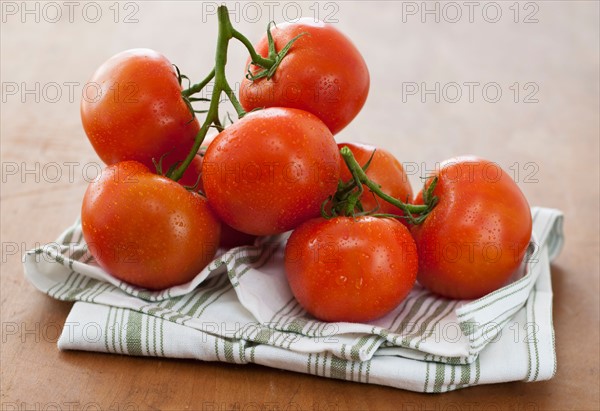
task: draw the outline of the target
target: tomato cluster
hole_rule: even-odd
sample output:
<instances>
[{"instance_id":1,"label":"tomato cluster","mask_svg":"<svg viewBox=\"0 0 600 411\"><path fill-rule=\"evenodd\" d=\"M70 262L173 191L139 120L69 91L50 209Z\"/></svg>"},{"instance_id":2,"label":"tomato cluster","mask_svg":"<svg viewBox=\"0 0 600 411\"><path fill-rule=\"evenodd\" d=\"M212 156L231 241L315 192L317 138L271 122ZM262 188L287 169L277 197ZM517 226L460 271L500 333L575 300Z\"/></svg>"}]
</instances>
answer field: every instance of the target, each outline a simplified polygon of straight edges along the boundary
<instances>
[{"instance_id":1,"label":"tomato cluster","mask_svg":"<svg viewBox=\"0 0 600 411\"><path fill-rule=\"evenodd\" d=\"M285 269L292 294L311 315L326 321L368 321L384 316L400 304L418 280L421 285L444 297L469 299L479 297L502 286L520 268L531 236L531 215L526 199L512 179L492 162L471 156L447 160L416 197L401 164L389 151L364 144L336 142L333 136L352 121L365 103L369 88L369 73L365 61L350 40L332 26L303 20L267 29L267 34L255 47L231 25L225 6L219 7L219 34L214 69L199 83L183 88L184 75L163 56L147 48L124 51L105 62L91 78L104 91L98 100L83 99L80 111L84 129L98 155L108 166L99 178L90 184L83 199L82 218L83 235L98 264L116 278L140 287L157 290L188 282L212 260L218 248L252 243L257 236L279 234L293 229L285 248ZM240 40L250 53L238 99L224 76L228 41ZM239 118L226 128L217 111L222 92L230 99ZM210 99L194 98L210 81L215 83ZM202 146L209 128L219 132L210 144ZM210 104L207 110L195 110L197 103ZM195 115L200 111L206 114L202 125ZM108 93L128 87L133 93Z\"/></svg>"}]
</instances>

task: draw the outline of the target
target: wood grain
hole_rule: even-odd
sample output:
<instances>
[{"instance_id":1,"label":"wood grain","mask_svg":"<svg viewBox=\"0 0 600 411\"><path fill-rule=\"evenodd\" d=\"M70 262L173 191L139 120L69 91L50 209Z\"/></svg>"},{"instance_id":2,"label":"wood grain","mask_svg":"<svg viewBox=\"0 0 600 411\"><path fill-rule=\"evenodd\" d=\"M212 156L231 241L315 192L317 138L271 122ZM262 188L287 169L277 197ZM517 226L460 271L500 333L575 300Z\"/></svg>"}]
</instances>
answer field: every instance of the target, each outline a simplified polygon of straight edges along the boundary
<instances>
[{"instance_id":1,"label":"wood grain","mask_svg":"<svg viewBox=\"0 0 600 411\"><path fill-rule=\"evenodd\" d=\"M499 3L503 13L498 23L487 23L478 7L470 24L466 8L459 23L447 22L454 14L442 14L439 24L430 16L406 14L406 2L359 2L301 3L304 14L311 16L317 8L321 18L334 11L335 24L355 42L369 63L372 83L368 103L355 121L337 136L338 141L359 140L386 147L413 170L411 180L415 189L420 183L419 174L454 155L472 153L492 159L511 172L519 171L518 182L532 204L564 210L566 246L552 268L558 372L552 381L534 383L514 383L475 387L442 395L423 395L389 388L325 379L257 366L139 358L83 352L59 352L55 342L71 305L53 300L37 291L25 281L20 259L23 251L53 239L77 218L87 178L94 178L99 162L80 126L78 104L83 86L95 68L114 53L132 47L152 47L164 53L187 74L198 80L210 69L216 33L216 17L209 12L216 3L164 2L132 2L134 10L120 3L117 24L111 2L95 3L103 12L97 23L90 22L95 15L81 3L70 20L67 7L59 1L63 16L55 23L53 11L36 2L41 15L21 14L22 2L2 2L1 49L2 104L0 121L2 174L1 209L2 262L1 269L1 405L4 409L127 409L280 410L389 409L422 410L513 409L599 409L599 104L599 11L597 2L535 2L537 23L523 23L524 3L520 3L520 22L515 24L511 3ZM235 26L256 41L269 20L267 5L254 3L262 13L259 19L238 2ZM441 95L438 103L431 95L401 93L408 83L433 88L438 81L441 89L453 81L461 86L462 99L450 102L455 94ZM496 104L486 101L480 89L469 102L465 82L498 83L503 96ZM244 50L237 45L231 47L228 72L232 83L243 74ZM535 84L537 103L524 103L526 82ZM281 22L285 3L277 3L272 18ZM521 92L517 102L511 86L518 81ZM125 16L133 11L137 22L125 23ZM57 100L50 84L57 83L61 96ZM74 84L71 99L67 82ZM295 17L289 6L287 17Z\"/></svg>"}]
</instances>

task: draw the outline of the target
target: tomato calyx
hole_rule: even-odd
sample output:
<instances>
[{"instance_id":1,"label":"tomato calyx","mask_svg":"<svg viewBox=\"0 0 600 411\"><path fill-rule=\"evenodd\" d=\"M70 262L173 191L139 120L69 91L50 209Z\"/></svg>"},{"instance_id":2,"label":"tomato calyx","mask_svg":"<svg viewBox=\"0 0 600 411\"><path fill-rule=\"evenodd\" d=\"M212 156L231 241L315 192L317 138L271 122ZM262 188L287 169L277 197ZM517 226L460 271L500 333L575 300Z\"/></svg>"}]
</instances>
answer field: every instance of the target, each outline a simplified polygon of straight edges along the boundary
<instances>
[{"instance_id":1,"label":"tomato calyx","mask_svg":"<svg viewBox=\"0 0 600 411\"><path fill-rule=\"evenodd\" d=\"M158 161L154 158L152 158L152 162L156 170L156 174L158 175L165 176L170 172L171 172L182 162L178 161L176 162L170 166L166 173L163 172L163 161L165 157L169 155L169 151L165 153L160 157Z\"/></svg>"},{"instance_id":2,"label":"tomato calyx","mask_svg":"<svg viewBox=\"0 0 600 411\"><path fill-rule=\"evenodd\" d=\"M206 113L208 110L196 110L191 103L200 101L205 102L209 102L210 100L206 98L201 98L191 97L191 94L185 93L189 91L189 87L188 89L182 91L181 95L183 100L191 114L190 123L194 120L196 113ZM187 80L189 86L191 89L191 81L187 75L182 74L178 66L173 64L174 69L175 69L178 82L180 87L183 88L183 80ZM207 82L202 88L214 77L214 69L211 73L212 77L208 78Z\"/></svg>"},{"instance_id":3,"label":"tomato calyx","mask_svg":"<svg viewBox=\"0 0 600 411\"><path fill-rule=\"evenodd\" d=\"M199 175L196 181L193 185L183 185L184 188L188 191L192 192L201 196L202 197L206 198L206 195L200 190L201 182L201 175Z\"/></svg>"},{"instance_id":4,"label":"tomato calyx","mask_svg":"<svg viewBox=\"0 0 600 411\"><path fill-rule=\"evenodd\" d=\"M329 219L338 216L352 216L357 217L363 215L374 215L380 206L376 206L375 209L365 211L360 199L364 191L363 186L353 169L349 168L353 179L346 182L340 179L336 193L328 198L322 205L321 209L321 213L324 218ZM365 173L373 159L376 150L373 150L369 159L364 165L360 167ZM327 212L327 204L331 202L330 212Z\"/></svg>"},{"instance_id":5,"label":"tomato calyx","mask_svg":"<svg viewBox=\"0 0 600 411\"><path fill-rule=\"evenodd\" d=\"M177 161L169 166L169 167L165 173L163 165L164 163L164 159L170 154L169 152L164 154L160 157L158 161L153 157L152 162L155 168L155 174L164 177L169 178L168 175L173 172L181 163L181 161ZM198 194L202 197L207 197L201 190L201 174L198 174L196 178L192 184L184 184L183 180L179 181L181 186L188 191L193 193ZM203 156L202 151L197 154Z\"/></svg>"},{"instance_id":6,"label":"tomato calyx","mask_svg":"<svg viewBox=\"0 0 600 411\"><path fill-rule=\"evenodd\" d=\"M355 217L365 215L380 217L402 218L414 225L420 225L438 203L438 197L433 194L438 178L434 177L423 193L423 205L408 204L408 199L404 202L389 195L381 190L381 186L368 178L366 173L375 153L375 149L368 160L362 167L356 160L351 150L347 147L341 147L340 154L354 179L347 182L340 181L336 193L328 198L322 205L321 210L322 216L327 219L342 215ZM403 215L377 213L378 206L372 210L364 210L360 198L364 191L363 186L367 186L373 195L395 206L403 211ZM331 211L327 211L329 202L331 205Z\"/></svg>"},{"instance_id":7,"label":"tomato calyx","mask_svg":"<svg viewBox=\"0 0 600 411\"><path fill-rule=\"evenodd\" d=\"M271 25L276 26L276 22L272 21L267 24L268 56L266 59L259 55L245 37L238 32L234 33L242 37L236 37L247 47L249 52L250 52L252 61L248 66L246 78L251 81L255 81L266 77L268 81L274 76L275 72L283 59L287 54L295 42L301 37L309 33L304 32L299 34L293 38L278 52L271 32ZM257 66L263 69L256 73L252 73L251 66Z\"/></svg>"}]
</instances>

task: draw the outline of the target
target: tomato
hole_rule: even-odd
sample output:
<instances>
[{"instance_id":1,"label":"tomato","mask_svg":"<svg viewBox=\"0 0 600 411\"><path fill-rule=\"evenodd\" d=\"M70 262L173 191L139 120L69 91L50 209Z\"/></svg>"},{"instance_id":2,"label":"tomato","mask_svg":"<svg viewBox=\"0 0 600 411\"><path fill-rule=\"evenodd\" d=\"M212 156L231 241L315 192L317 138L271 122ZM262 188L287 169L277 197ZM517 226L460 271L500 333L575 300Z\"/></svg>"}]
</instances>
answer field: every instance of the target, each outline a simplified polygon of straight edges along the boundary
<instances>
[{"instance_id":1,"label":"tomato","mask_svg":"<svg viewBox=\"0 0 600 411\"><path fill-rule=\"evenodd\" d=\"M178 160L183 160L192 148L195 137L199 130L199 123L192 115L181 95L181 90L174 67L167 58L153 50L145 49L132 49L117 54L101 65L88 82L80 107L81 118L85 132L99 157L108 165L127 160L137 160L153 170L152 159L159 159L167 153L166 160L171 164Z\"/></svg>"},{"instance_id":2,"label":"tomato","mask_svg":"<svg viewBox=\"0 0 600 411\"><path fill-rule=\"evenodd\" d=\"M81 216L83 235L91 253L102 268L118 279L143 288L157 290L185 283L194 278L214 257L219 242L220 225L204 198L187 190L173 180L155 174L139 162L127 161L107 167L99 177L89 185L84 197Z\"/></svg>"},{"instance_id":3,"label":"tomato","mask_svg":"<svg viewBox=\"0 0 600 411\"><path fill-rule=\"evenodd\" d=\"M458 299L475 299L502 287L520 268L531 238L532 220L530 208L526 199L513 179L495 163L476 157L465 156L451 159L444 162L437 173L439 180L433 193L440 201L421 225L414 226L412 231L419 252L419 267L418 280L423 286L440 295ZM415 203L423 204L423 192L417 195ZM432 182L429 178L426 187Z\"/></svg>"},{"instance_id":4,"label":"tomato","mask_svg":"<svg viewBox=\"0 0 600 411\"><path fill-rule=\"evenodd\" d=\"M310 220L293 231L287 243L285 251L285 270L291 290L298 301L309 313L320 320L329 321L366 322L383 316L399 305L415 284L418 267L416 245L407 228L395 219L362 216L357 218L347 217L337 217L327 220L322 218Z\"/></svg>"},{"instance_id":5,"label":"tomato","mask_svg":"<svg viewBox=\"0 0 600 411\"><path fill-rule=\"evenodd\" d=\"M369 160L374 150L373 158L366 172L367 177L381 187L382 191L389 195L406 203L412 202L413 196L412 188L402 165L391 153L386 150L365 144L353 143L341 143L337 145L340 149L345 146L349 148L359 164L363 167ZM377 209L377 213L403 215L403 211L387 202L374 195L365 187L365 191L360 198L362 204L365 211L369 211ZM346 182L354 179L340 156L340 178Z\"/></svg>"},{"instance_id":6,"label":"tomato","mask_svg":"<svg viewBox=\"0 0 600 411\"><path fill-rule=\"evenodd\" d=\"M270 108L250 113L220 133L208 147L204 159L202 171L203 186L211 206L225 223L240 231L255 235L269 235L291 230L306 220L319 215L321 205L336 189L339 176L339 154L333 136L323 122L309 112L288 108Z\"/></svg>"},{"instance_id":7,"label":"tomato","mask_svg":"<svg viewBox=\"0 0 600 411\"><path fill-rule=\"evenodd\" d=\"M367 98L370 82L368 68L362 56L350 40L333 26L305 18L293 23L284 23L272 28L272 35L278 52L291 40L302 33L306 33L295 42L276 70L272 79L263 78L252 82L246 78L242 81L240 89L240 102L246 111L259 107L291 107L311 112L322 120L334 134L338 133L359 113ZM265 58L268 54L268 43L266 35L255 46L256 51ZM255 74L262 69L251 65L250 70ZM249 59L246 68L251 63Z\"/></svg>"},{"instance_id":8,"label":"tomato","mask_svg":"<svg viewBox=\"0 0 600 411\"><path fill-rule=\"evenodd\" d=\"M244 233L237 230L220 221L221 233L219 246L228 249L244 245L252 245L256 238L256 236ZM198 153L190 165L186 170L182 178L178 182L184 186L193 187L198 184L197 189L203 192L204 190L200 177L205 149Z\"/></svg>"}]
</instances>

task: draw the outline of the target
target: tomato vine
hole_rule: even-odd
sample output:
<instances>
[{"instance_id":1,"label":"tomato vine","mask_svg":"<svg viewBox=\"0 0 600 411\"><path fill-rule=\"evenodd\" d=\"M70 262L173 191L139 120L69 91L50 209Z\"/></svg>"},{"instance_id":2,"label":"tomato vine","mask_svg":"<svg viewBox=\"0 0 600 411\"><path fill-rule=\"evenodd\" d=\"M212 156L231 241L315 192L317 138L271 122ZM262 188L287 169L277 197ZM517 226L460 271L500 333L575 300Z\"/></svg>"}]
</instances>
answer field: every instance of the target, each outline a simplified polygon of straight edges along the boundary
<instances>
[{"instance_id":1,"label":"tomato vine","mask_svg":"<svg viewBox=\"0 0 600 411\"><path fill-rule=\"evenodd\" d=\"M381 217L390 217L407 219L411 224L416 225L421 224L437 204L438 198L433 194L438 178L434 177L431 183L423 193L424 204L420 205L411 204L395 198L385 193L378 184L368 178L366 171L373 157L363 166L359 165L351 151L348 147L342 147L340 153L354 180L347 182L340 182L336 193L323 203L322 208L322 216L325 218L331 218L340 215L350 216L371 215ZM364 210L359 200L364 191L363 185L368 187L373 194L403 211L405 215L381 214L377 214L377 210ZM327 212L327 205L330 201L332 204L330 213Z\"/></svg>"},{"instance_id":2,"label":"tomato vine","mask_svg":"<svg viewBox=\"0 0 600 411\"><path fill-rule=\"evenodd\" d=\"M249 52L253 65L263 68L262 72L252 78L256 79L264 77L271 78L282 60L293 44L301 35L297 36L289 42L278 52L275 46L270 30L272 22L267 26L267 35L269 39L269 54L266 59L257 53L252 44L246 37L234 28L229 17L227 6L222 5L217 8L218 24L218 34L214 68L202 81L182 91L182 96L191 108L191 101L198 101L207 99L193 99L193 95L200 92L213 80L214 85L205 119L195 139L194 145L182 163L168 172L166 176L176 181L180 179L198 151L210 127L215 126L220 132L223 128L219 116L219 104L222 92L226 95L236 111L238 119L243 117L246 113L226 78L225 69L227 62L227 53L230 40L235 39L241 42Z\"/></svg>"}]
</instances>

